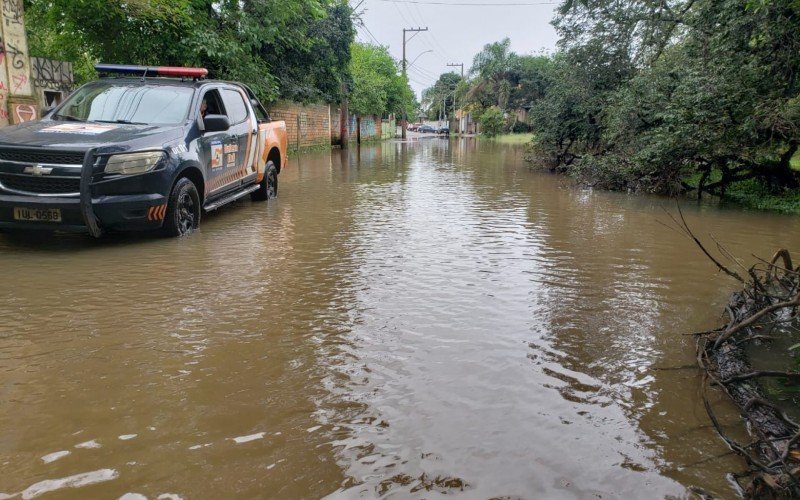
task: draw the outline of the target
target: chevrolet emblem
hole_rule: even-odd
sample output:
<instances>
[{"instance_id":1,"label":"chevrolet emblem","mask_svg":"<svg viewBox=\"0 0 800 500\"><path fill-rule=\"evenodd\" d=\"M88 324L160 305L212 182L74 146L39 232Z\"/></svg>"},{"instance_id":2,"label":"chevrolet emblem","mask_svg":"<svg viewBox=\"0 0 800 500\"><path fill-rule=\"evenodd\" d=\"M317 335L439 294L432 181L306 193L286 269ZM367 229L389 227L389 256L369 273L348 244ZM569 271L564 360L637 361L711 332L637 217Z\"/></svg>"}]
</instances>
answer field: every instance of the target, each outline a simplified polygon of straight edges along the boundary
<instances>
[{"instance_id":1,"label":"chevrolet emblem","mask_svg":"<svg viewBox=\"0 0 800 500\"><path fill-rule=\"evenodd\" d=\"M23 171L24 173L29 174L36 176L40 176L50 174L54 168L47 167L43 167L38 164L34 164L33 166L25 167Z\"/></svg>"}]
</instances>

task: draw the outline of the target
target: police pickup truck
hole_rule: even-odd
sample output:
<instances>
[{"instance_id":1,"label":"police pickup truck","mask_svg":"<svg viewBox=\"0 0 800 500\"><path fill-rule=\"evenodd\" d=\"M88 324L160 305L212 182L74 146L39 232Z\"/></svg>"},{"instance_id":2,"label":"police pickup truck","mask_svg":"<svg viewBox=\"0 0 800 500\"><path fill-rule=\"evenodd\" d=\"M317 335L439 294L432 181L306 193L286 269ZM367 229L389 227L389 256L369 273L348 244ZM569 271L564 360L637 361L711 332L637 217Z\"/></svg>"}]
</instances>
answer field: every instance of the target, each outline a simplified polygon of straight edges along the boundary
<instances>
[{"instance_id":1,"label":"police pickup truck","mask_svg":"<svg viewBox=\"0 0 800 500\"><path fill-rule=\"evenodd\" d=\"M160 230L171 236L186 235L197 228L202 214L249 194L255 200L266 200L277 196L278 175L287 165L287 135L284 121L273 121L251 91L242 84L204 79L208 72L203 68L151 67L115 65L97 65L98 72L118 75L85 84L40 120L0 129L0 228L18 228L86 231L97 238L108 230Z\"/></svg>"}]
</instances>

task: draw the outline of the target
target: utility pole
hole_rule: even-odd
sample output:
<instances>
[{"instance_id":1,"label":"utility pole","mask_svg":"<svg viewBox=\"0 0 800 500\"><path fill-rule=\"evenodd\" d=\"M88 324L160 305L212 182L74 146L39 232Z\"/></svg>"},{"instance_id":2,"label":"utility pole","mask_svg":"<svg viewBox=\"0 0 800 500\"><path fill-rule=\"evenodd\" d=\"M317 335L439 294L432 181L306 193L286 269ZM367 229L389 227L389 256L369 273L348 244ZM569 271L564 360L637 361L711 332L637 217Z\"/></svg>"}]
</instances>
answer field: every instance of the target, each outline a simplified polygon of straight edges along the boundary
<instances>
[{"instance_id":1,"label":"utility pole","mask_svg":"<svg viewBox=\"0 0 800 500\"><path fill-rule=\"evenodd\" d=\"M404 78L407 78L407 69L406 46L406 32L417 32L428 31L427 27L423 28L420 27L416 28L403 28L403 46L402 69L403 74ZM405 110L403 112L403 117L401 121L401 138L406 140L407 130L407 118Z\"/></svg>"},{"instance_id":2,"label":"utility pole","mask_svg":"<svg viewBox=\"0 0 800 500\"><path fill-rule=\"evenodd\" d=\"M460 66L461 72L461 79L464 79L464 63L447 63L447 67L455 67ZM453 93L454 101L453 105L454 109L454 119L456 118L455 114L457 109L455 99L455 89ZM454 132L461 133L460 129L461 125L460 120L457 120L458 130L454 130Z\"/></svg>"}]
</instances>

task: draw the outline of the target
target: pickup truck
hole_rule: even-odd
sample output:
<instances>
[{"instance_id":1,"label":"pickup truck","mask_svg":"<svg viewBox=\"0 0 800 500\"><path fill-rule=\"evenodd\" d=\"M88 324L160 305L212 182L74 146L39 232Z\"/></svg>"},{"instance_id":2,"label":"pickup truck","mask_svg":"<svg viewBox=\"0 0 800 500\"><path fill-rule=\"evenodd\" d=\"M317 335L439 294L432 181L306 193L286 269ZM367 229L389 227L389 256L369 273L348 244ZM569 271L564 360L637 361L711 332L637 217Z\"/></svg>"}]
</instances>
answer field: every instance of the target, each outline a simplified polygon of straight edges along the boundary
<instances>
[{"instance_id":1,"label":"pickup truck","mask_svg":"<svg viewBox=\"0 0 800 500\"><path fill-rule=\"evenodd\" d=\"M84 84L40 120L0 129L0 228L11 228L85 231L98 238L108 230L159 230L171 236L187 235L199 227L201 215L249 194L253 200L267 200L277 196L279 172L287 166L287 138L285 122L271 120L266 110L244 84L204 79L208 72L203 68L151 67L115 65L97 65L98 72L118 75Z\"/></svg>"}]
</instances>

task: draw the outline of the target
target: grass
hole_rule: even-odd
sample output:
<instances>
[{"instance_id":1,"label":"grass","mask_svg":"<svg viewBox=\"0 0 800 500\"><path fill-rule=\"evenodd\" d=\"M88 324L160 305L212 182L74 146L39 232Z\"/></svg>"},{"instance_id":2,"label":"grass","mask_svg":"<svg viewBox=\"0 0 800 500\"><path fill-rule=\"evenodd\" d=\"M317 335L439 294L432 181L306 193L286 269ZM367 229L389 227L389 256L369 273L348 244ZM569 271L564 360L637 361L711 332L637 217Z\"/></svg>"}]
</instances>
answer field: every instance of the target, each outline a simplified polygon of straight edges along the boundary
<instances>
[{"instance_id":1,"label":"grass","mask_svg":"<svg viewBox=\"0 0 800 500\"><path fill-rule=\"evenodd\" d=\"M495 142L503 144L524 144L530 142L533 138L533 133L520 133L518 134L507 134L499 135L493 138L489 139Z\"/></svg>"},{"instance_id":2,"label":"grass","mask_svg":"<svg viewBox=\"0 0 800 500\"><path fill-rule=\"evenodd\" d=\"M800 151L794 155L790 162L792 169L800 171Z\"/></svg>"},{"instance_id":3,"label":"grass","mask_svg":"<svg viewBox=\"0 0 800 500\"><path fill-rule=\"evenodd\" d=\"M724 199L732 201L736 203L750 208L780 212L800 215L800 190L793 190L778 194L771 193L766 187L754 179L753 179L732 184L726 192Z\"/></svg>"}]
</instances>

